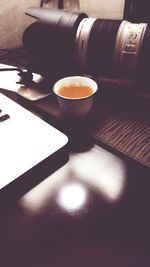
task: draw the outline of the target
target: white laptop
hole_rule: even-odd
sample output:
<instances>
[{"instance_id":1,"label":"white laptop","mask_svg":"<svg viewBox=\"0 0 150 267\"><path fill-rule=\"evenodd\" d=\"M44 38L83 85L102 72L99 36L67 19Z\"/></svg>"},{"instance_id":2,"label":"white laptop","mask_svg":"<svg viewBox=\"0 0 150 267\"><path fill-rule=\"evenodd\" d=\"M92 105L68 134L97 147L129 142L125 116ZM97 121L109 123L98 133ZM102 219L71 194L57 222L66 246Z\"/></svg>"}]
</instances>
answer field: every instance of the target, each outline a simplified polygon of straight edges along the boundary
<instances>
[{"instance_id":1,"label":"white laptop","mask_svg":"<svg viewBox=\"0 0 150 267\"><path fill-rule=\"evenodd\" d=\"M65 159L67 157L68 149L66 149L68 141L68 137L64 134L38 117L15 102L1 93L0 94L0 192L4 191L11 183L19 178L21 179L25 177L25 174L31 175L31 171L34 172L34 167L36 171L34 175L38 174L38 166L40 167L39 171L41 172L41 168L42 164L44 169L44 162L46 162L46 166L48 167L50 172L55 169L53 165L59 165L60 156Z\"/></svg>"}]
</instances>

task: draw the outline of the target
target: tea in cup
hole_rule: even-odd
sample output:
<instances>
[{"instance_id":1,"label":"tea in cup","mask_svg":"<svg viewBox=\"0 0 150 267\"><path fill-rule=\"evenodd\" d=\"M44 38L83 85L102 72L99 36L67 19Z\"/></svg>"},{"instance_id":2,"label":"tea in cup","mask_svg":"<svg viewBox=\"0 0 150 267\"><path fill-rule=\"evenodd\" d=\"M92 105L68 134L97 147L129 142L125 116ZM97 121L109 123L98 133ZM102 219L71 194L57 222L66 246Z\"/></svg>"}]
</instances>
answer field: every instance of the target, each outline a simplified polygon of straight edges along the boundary
<instances>
[{"instance_id":1,"label":"tea in cup","mask_svg":"<svg viewBox=\"0 0 150 267\"><path fill-rule=\"evenodd\" d=\"M96 82L92 79L87 77L81 76L70 76L61 79L54 84L53 91L57 97L60 108L63 114L66 114L70 116L77 117L82 117L88 114L92 107L94 99L94 96L98 89L98 86Z\"/></svg>"}]
</instances>

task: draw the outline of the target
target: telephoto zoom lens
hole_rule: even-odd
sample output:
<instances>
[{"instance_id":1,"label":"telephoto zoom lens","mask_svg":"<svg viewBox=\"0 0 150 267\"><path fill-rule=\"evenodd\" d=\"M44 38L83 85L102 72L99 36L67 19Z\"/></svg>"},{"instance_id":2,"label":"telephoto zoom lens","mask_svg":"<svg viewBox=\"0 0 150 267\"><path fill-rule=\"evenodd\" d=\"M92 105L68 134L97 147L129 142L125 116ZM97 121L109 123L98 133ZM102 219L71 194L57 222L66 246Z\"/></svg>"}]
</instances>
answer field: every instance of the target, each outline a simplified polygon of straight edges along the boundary
<instances>
[{"instance_id":1,"label":"telephoto zoom lens","mask_svg":"<svg viewBox=\"0 0 150 267\"><path fill-rule=\"evenodd\" d=\"M53 77L63 77L69 75L75 75L79 74L84 75L91 75L95 77L104 77L114 79L120 78L134 80L142 80L150 81L150 25L146 23L132 23L125 20L114 20L94 18L88 18L87 14L59 10L32 8L28 12L40 20L30 25L25 31L23 35L23 43L25 48L29 51L31 58L30 71L38 72L44 76Z\"/></svg>"}]
</instances>

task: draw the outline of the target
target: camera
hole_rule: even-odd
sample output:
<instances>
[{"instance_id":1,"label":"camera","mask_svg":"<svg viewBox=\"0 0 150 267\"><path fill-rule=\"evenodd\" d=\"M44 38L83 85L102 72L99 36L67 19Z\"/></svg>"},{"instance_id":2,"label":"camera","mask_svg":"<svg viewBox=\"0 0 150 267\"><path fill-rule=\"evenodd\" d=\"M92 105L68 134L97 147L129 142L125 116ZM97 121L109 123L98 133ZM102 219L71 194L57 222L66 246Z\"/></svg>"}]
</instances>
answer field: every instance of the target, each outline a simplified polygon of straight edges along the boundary
<instances>
[{"instance_id":1,"label":"camera","mask_svg":"<svg viewBox=\"0 0 150 267\"><path fill-rule=\"evenodd\" d=\"M67 11L43 8L38 8L30 7L26 13L26 14L39 19L29 26L23 33L23 45L30 55L30 67L32 71L35 71L47 77L63 77L67 75L81 74L86 75L90 75L96 77L109 77L112 79L125 79L149 81L150 77L150 25L147 23L135 23L124 20L115 20L95 18L89 18L87 14Z\"/></svg>"}]
</instances>

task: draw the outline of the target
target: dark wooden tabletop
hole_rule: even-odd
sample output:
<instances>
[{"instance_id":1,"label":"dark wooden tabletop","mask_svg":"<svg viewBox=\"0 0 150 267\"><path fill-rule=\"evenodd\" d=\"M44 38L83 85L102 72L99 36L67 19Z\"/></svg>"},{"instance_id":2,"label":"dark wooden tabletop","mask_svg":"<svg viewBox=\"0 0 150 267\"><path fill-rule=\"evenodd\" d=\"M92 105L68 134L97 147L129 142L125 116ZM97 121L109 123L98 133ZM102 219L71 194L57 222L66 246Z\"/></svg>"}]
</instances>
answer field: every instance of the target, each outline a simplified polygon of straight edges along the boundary
<instances>
[{"instance_id":1,"label":"dark wooden tabletop","mask_svg":"<svg viewBox=\"0 0 150 267\"><path fill-rule=\"evenodd\" d=\"M139 267L146 267L150 266L150 219L149 209L150 197L149 191L150 185L150 171L144 167L128 163L124 161L98 146L94 145L87 151L71 152L69 161L57 171L48 177L16 201L11 203L8 208L2 210L0 216L0 255L0 265L7 267L57 267L61 266L68 267L72 266L79 267L103 266L108 267Z\"/></svg>"}]
</instances>

